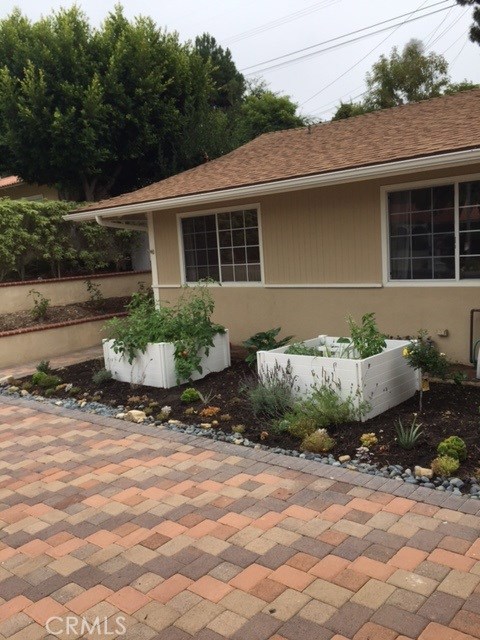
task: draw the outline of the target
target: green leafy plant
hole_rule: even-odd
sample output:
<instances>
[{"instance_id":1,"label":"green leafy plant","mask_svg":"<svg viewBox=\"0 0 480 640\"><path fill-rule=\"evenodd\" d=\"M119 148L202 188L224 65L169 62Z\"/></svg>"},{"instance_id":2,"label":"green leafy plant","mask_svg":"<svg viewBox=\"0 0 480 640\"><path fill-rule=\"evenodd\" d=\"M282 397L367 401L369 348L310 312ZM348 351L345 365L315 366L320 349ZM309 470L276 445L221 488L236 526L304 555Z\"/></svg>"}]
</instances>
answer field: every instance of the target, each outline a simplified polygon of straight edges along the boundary
<instances>
[{"instance_id":1,"label":"green leafy plant","mask_svg":"<svg viewBox=\"0 0 480 640\"><path fill-rule=\"evenodd\" d=\"M181 402L186 403L190 403L199 401L201 399L201 395L196 389L189 387L191 388L186 388L182 393L180 397Z\"/></svg>"},{"instance_id":2,"label":"green leafy plant","mask_svg":"<svg viewBox=\"0 0 480 640\"><path fill-rule=\"evenodd\" d=\"M360 358L363 359L381 353L386 346L386 336L380 332L376 324L374 312L370 312L362 316L360 325L356 323L352 316L347 317L347 322L349 326L353 345Z\"/></svg>"},{"instance_id":3,"label":"green leafy plant","mask_svg":"<svg viewBox=\"0 0 480 640\"><path fill-rule=\"evenodd\" d=\"M426 330L419 330L417 338L410 343L404 350L403 354L411 367L422 372L421 374L444 379L448 376L449 364L445 354L439 352L435 345L429 338Z\"/></svg>"},{"instance_id":4,"label":"green leafy plant","mask_svg":"<svg viewBox=\"0 0 480 640\"><path fill-rule=\"evenodd\" d=\"M421 428L421 424L416 425L417 416L415 416L411 424L407 426L404 426L400 418L399 418L395 428L396 432L397 441L400 447L407 450L413 449L424 434L424 432Z\"/></svg>"},{"instance_id":5,"label":"green leafy plant","mask_svg":"<svg viewBox=\"0 0 480 640\"><path fill-rule=\"evenodd\" d=\"M96 309L101 309L105 302L105 299L101 291L100 284L92 282L89 278L85 282L85 283L89 297L88 304Z\"/></svg>"},{"instance_id":6,"label":"green leafy plant","mask_svg":"<svg viewBox=\"0 0 480 640\"><path fill-rule=\"evenodd\" d=\"M365 447L370 448L375 445L378 444L378 438L375 433L371 432L372 433L365 433L361 435L360 440L362 446Z\"/></svg>"},{"instance_id":7,"label":"green leafy plant","mask_svg":"<svg viewBox=\"0 0 480 640\"><path fill-rule=\"evenodd\" d=\"M311 356L315 357L320 355L318 349L315 347L310 347L303 343L294 343L286 349L285 354L292 355L302 355Z\"/></svg>"},{"instance_id":8,"label":"green leafy plant","mask_svg":"<svg viewBox=\"0 0 480 640\"><path fill-rule=\"evenodd\" d=\"M52 370L50 366L50 361L46 360L43 360L39 362L39 363L36 367L36 371L41 372L48 374L52 374Z\"/></svg>"},{"instance_id":9,"label":"green leafy plant","mask_svg":"<svg viewBox=\"0 0 480 640\"><path fill-rule=\"evenodd\" d=\"M61 383L61 379L57 376L48 374L42 371L36 371L32 376L32 382L34 386L37 386L43 389L53 389Z\"/></svg>"},{"instance_id":10,"label":"green leafy plant","mask_svg":"<svg viewBox=\"0 0 480 640\"><path fill-rule=\"evenodd\" d=\"M441 456L448 456L456 459L463 463L466 460L467 456L467 449L466 444L463 439L457 436L450 436L439 443L437 449L437 453Z\"/></svg>"},{"instance_id":11,"label":"green leafy plant","mask_svg":"<svg viewBox=\"0 0 480 640\"><path fill-rule=\"evenodd\" d=\"M46 319L48 310L50 305L50 300L44 296L38 291L31 289L28 294L29 298L31 296L33 300L33 307L30 311L32 318L37 321L44 320Z\"/></svg>"},{"instance_id":12,"label":"green leafy plant","mask_svg":"<svg viewBox=\"0 0 480 640\"><path fill-rule=\"evenodd\" d=\"M128 317L120 319L115 318L107 322L105 328L109 335L114 340L113 351L126 355L131 365L138 352L145 352L148 343L167 342L173 343L174 347L175 370L178 382L190 379L194 372L202 373L201 360L203 352L207 355L214 344L213 339L216 334L225 332L225 328L212 322L211 317L214 310L214 302L206 283L202 283L192 287L185 287L177 303L171 307L164 305L158 309L150 295L140 292L133 295L128 307Z\"/></svg>"},{"instance_id":13,"label":"green leafy plant","mask_svg":"<svg viewBox=\"0 0 480 640\"><path fill-rule=\"evenodd\" d=\"M243 342L243 346L247 349L248 353L245 359L250 366L254 366L256 362L256 355L257 351L270 350L284 346L291 340L293 336L287 336L277 341L277 337L281 330L281 327L277 327L266 331L257 333L253 335L245 341Z\"/></svg>"},{"instance_id":14,"label":"green leafy plant","mask_svg":"<svg viewBox=\"0 0 480 640\"><path fill-rule=\"evenodd\" d=\"M324 429L318 429L313 433L305 437L302 442L301 447L302 450L314 453L322 453L330 451L335 445L335 440L329 436L328 432Z\"/></svg>"},{"instance_id":15,"label":"green leafy plant","mask_svg":"<svg viewBox=\"0 0 480 640\"><path fill-rule=\"evenodd\" d=\"M354 420L358 419L358 410L355 405L354 399L351 395L343 400L334 389L326 385L318 387L314 387L311 394L304 399L298 402L295 406L295 413L300 414L311 419L315 424L317 429L345 423Z\"/></svg>"},{"instance_id":16,"label":"green leafy plant","mask_svg":"<svg viewBox=\"0 0 480 640\"><path fill-rule=\"evenodd\" d=\"M300 414L294 414L290 417L286 416L285 420L288 422L288 430L291 435L302 440L316 431L318 427L315 420L311 417Z\"/></svg>"},{"instance_id":17,"label":"green leafy plant","mask_svg":"<svg viewBox=\"0 0 480 640\"><path fill-rule=\"evenodd\" d=\"M105 383L111 380L112 378L112 373L111 371L104 368L102 368L94 373L92 376L92 382L96 385L100 385Z\"/></svg>"},{"instance_id":18,"label":"green leafy plant","mask_svg":"<svg viewBox=\"0 0 480 640\"><path fill-rule=\"evenodd\" d=\"M256 417L261 417L276 420L281 419L285 414L293 409L294 401L294 395L295 377L292 373L289 363L284 370L277 362L274 367L265 371L262 371L260 376L248 379L243 382L240 389L247 397L252 407L253 412Z\"/></svg>"},{"instance_id":19,"label":"green leafy plant","mask_svg":"<svg viewBox=\"0 0 480 640\"><path fill-rule=\"evenodd\" d=\"M449 477L459 469L460 463L457 458L453 458L449 456L439 456L431 462L431 468L433 472L436 476Z\"/></svg>"}]
</instances>

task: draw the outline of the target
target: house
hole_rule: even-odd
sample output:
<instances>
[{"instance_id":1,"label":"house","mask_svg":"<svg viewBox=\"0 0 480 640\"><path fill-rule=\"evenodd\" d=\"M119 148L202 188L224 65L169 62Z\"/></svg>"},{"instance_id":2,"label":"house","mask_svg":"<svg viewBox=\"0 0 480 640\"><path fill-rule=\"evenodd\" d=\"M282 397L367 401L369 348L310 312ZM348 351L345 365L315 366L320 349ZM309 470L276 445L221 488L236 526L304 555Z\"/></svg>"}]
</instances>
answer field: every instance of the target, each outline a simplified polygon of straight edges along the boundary
<instances>
[{"instance_id":1,"label":"house","mask_svg":"<svg viewBox=\"0 0 480 640\"><path fill-rule=\"evenodd\" d=\"M41 200L45 199L50 200L58 200L59 198L58 192L55 188L44 185L40 185L25 183L19 176L7 176L3 177L0 177L0 198L5 197L12 199Z\"/></svg>"},{"instance_id":2,"label":"house","mask_svg":"<svg viewBox=\"0 0 480 640\"><path fill-rule=\"evenodd\" d=\"M480 306L480 90L472 90L325 124L265 134L225 156L136 191L96 203L66 217L75 221L95 219L101 224L148 226L154 290L157 301L174 300L183 284L210 277L222 284L212 285L216 301L216 319L229 327L233 342L239 342L255 332L277 326L301 339L323 334L340 335L346 332L345 316L375 311L380 329L391 335L411 335L425 327L450 358L467 363L470 356L469 311Z\"/></svg>"}]
</instances>

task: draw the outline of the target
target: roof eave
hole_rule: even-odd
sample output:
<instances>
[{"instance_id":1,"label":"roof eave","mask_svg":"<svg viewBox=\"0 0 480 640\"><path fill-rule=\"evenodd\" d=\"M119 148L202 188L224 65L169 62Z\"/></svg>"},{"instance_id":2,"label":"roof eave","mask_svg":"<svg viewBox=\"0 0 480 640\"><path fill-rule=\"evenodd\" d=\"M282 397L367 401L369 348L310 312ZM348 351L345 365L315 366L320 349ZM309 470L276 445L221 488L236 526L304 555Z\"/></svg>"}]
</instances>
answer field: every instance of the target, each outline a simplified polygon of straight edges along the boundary
<instances>
[{"instance_id":1,"label":"roof eave","mask_svg":"<svg viewBox=\"0 0 480 640\"><path fill-rule=\"evenodd\" d=\"M96 209L65 215L64 219L78 222L92 220L98 216L102 218L111 218L157 211L176 209L183 207L216 203L221 201L255 197L325 186L329 186L405 174L415 171L425 171L433 169L451 168L469 163L480 162L480 148L476 148L377 164L281 180L188 195Z\"/></svg>"}]
</instances>

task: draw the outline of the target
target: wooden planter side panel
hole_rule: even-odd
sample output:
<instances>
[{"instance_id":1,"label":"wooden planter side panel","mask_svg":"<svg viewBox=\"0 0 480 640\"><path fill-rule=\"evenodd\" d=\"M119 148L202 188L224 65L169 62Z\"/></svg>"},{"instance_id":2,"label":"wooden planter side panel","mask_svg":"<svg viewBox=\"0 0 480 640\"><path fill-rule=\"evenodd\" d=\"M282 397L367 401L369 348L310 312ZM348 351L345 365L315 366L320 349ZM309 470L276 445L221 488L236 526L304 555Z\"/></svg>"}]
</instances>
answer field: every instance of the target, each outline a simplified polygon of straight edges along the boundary
<instances>
[{"instance_id":1,"label":"wooden planter side panel","mask_svg":"<svg viewBox=\"0 0 480 640\"><path fill-rule=\"evenodd\" d=\"M285 370L289 362L295 379L295 393L299 396L309 395L314 385L320 386L326 384L334 389L343 400L352 395L357 406L362 402L368 402L370 406L369 412L363 416L362 421L368 420L413 396L419 387L419 375L408 364L403 355L403 348L409 344L407 341L387 341L387 349L382 353L363 360L290 355L283 353L289 347L257 352L257 369L260 376L264 376L267 371L272 371L276 364ZM304 341L309 346L318 345L318 339Z\"/></svg>"},{"instance_id":2,"label":"wooden planter side panel","mask_svg":"<svg viewBox=\"0 0 480 640\"><path fill-rule=\"evenodd\" d=\"M103 345L105 368L111 371L114 379L119 381L148 386L166 388L177 386L177 379L175 371L174 352L174 343L152 343L148 345L145 353L139 353L130 365L128 357L114 353L112 346L114 341L104 340ZM223 334L217 334L214 338L214 347L210 348L208 356L203 353L201 362L202 374L195 372L192 376L192 380L198 380L213 372L219 372L230 365L230 348L228 330Z\"/></svg>"}]
</instances>

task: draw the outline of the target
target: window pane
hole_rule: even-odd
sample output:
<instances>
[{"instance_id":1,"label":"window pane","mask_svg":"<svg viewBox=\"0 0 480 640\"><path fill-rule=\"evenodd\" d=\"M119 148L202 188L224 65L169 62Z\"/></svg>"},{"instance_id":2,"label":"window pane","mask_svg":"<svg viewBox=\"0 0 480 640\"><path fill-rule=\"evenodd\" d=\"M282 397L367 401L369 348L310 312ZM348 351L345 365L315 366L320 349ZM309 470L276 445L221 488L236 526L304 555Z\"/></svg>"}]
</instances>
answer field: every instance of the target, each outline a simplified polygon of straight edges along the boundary
<instances>
[{"instance_id":1,"label":"window pane","mask_svg":"<svg viewBox=\"0 0 480 640\"><path fill-rule=\"evenodd\" d=\"M460 255L468 254L473 255L480 254L480 232L460 232Z\"/></svg>"},{"instance_id":2,"label":"window pane","mask_svg":"<svg viewBox=\"0 0 480 640\"><path fill-rule=\"evenodd\" d=\"M246 245L258 245L259 241L258 228L249 228L245 230Z\"/></svg>"},{"instance_id":3,"label":"window pane","mask_svg":"<svg viewBox=\"0 0 480 640\"><path fill-rule=\"evenodd\" d=\"M245 227L253 227L251 226L257 227L258 225L257 212L254 210L248 210L244 212L245 223Z\"/></svg>"},{"instance_id":4,"label":"window pane","mask_svg":"<svg viewBox=\"0 0 480 640\"><path fill-rule=\"evenodd\" d=\"M194 229L194 225L193 218L183 218L182 221L182 229L184 234L189 233L193 233Z\"/></svg>"},{"instance_id":5,"label":"window pane","mask_svg":"<svg viewBox=\"0 0 480 640\"><path fill-rule=\"evenodd\" d=\"M261 273L260 264L252 264L248 265L248 280L251 282L260 282L261 280Z\"/></svg>"},{"instance_id":6,"label":"window pane","mask_svg":"<svg viewBox=\"0 0 480 640\"><path fill-rule=\"evenodd\" d=\"M223 247L228 247L232 246L232 236L230 231L220 231L219 234L220 246Z\"/></svg>"},{"instance_id":7,"label":"window pane","mask_svg":"<svg viewBox=\"0 0 480 640\"><path fill-rule=\"evenodd\" d=\"M390 244L390 254L392 258L410 257L410 236L405 236L401 237L396 237L391 239Z\"/></svg>"},{"instance_id":8,"label":"window pane","mask_svg":"<svg viewBox=\"0 0 480 640\"><path fill-rule=\"evenodd\" d=\"M234 281L233 272L233 266L222 266L221 270L222 278L222 282L230 282Z\"/></svg>"},{"instance_id":9,"label":"window pane","mask_svg":"<svg viewBox=\"0 0 480 640\"><path fill-rule=\"evenodd\" d=\"M474 181L472 182L468 182L460 183L459 188L459 203L460 207L467 205L480 205L480 181Z\"/></svg>"},{"instance_id":10,"label":"window pane","mask_svg":"<svg viewBox=\"0 0 480 640\"><path fill-rule=\"evenodd\" d=\"M204 218L205 220L205 227L207 232L212 232L216 233L216 227L215 216L213 215L209 215Z\"/></svg>"},{"instance_id":11,"label":"window pane","mask_svg":"<svg viewBox=\"0 0 480 640\"><path fill-rule=\"evenodd\" d=\"M239 211L241 212L233 212L231 215L231 223L232 229L244 228L244 220L243 211Z\"/></svg>"},{"instance_id":12,"label":"window pane","mask_svg":"<svg viewBox=\"0 0 480 640\"><path fill-rule=\"evenodd\" d=\"M209 270L207 266L201 266L203 267L198 267L197 271L198 273L198 279L205 279L209 277Z\"/></svg>"},{"instance_id":13,"label":"window pane","mask_svg":"<svg viewBox=\"0 0 480 640\"><path fill-rule=\"evenodd\" d=\"M399 213L405 212L410 210L410 191L399 191L397 192L393 192L388 195L388 209L390 214Z\"/></svg>"},{"instance_id":14,"label":"window pane","mask_svg":"<svg viewBox=\"0 0 480 640\"><path fill-rule=\"evenodd\" d=\"M401 279L411 279L411 261L408 259L391 259L391 273L390 277L394 280Z\"/></svg>"},{"instance_id":15,"label":"window pane","mask_svg":"<svg viewBox=\"0 0 480 640\"><path fill-rule=\"evenodd\" d=\"M432 255L432 250L431 235L424 235L420 236L412 236L412 257L426 257Z\"/></svg>"},{"instance_id":16,"label":"window pane","mask_svg":"<svg viewBox=\"0 0 480 640\"><path fill-rule=\"evenodd\" d=\"M453 209L447 209L439 211L433 211L433 232L445 232L454 231L454 222L455 218Z\"/></svg>"},{"instance_id":17,"label":"window pane","mask_svg":"<svg viewBox=\"0 0 480 640\"><path fill-rule=\"evenodd\" d=\"M197 216L193 218L195 232L204 232L205 230L205 217L203 216Z\"/></svg>"},{"instance_id":18,"label":"window pane","mask_svg":"<svg viewBox=\"0 0 480 640\"><path fill-rule=\"evenodd\" d=\"M446 185L442 186L433 188L433 209L437 209L454 208L454 185Z\"/></svg>"},{"instance_id":19,"label":"window pane","mask_svg":"<svg viewBox=\"0 0 480 640\"><path fill-rule=\"evenodd\" d=\"M220 251L220 258L222 265L225 264L233 264L233 253L231 248L222 248Z\"/></svg>"},{"instance_id":20,"label":"window pane","mask_svg":"<svg viewBox=\"0 0 480 640\"><path fill-rule=\"evenodd\" d=\"M195 282L198 280L197 275L197 271L196 267L187 267L186 270L186 281L189 282Z\"/></svg>"},{"instance_id":21,"label":"window pane","mask_svg":"<svg viewBox=\"0 0 480 640\"><path fill-rule=\"evenodd\" d=\"M233 246L244 246L245 244L245 233L243 229L239 230L233 230L232 233Z\"/></svg>"},{"instance_id":22,"label":"window pane","mask_svg":"<svg viewBox=\"0 0 480 640\"><path fill-rule=\"evenodd\" d=\"M460 231L476 230L480 230L480 206L476 206L474 207L468 207L460 209L459 216L459 225Z\"/></svg>"},{"instance_id":23,"label":"window pane","mask_svg":"<svg viewBox=\"0 0 480 640\"><path fill-rule=\"evenodd\" d=\"M218 265L218 251L215 249L211 249L207 251L207 256L209 266Z\"/></svg>"},{"instance_id":24,"label":"window pane","mask_svg":"<svg viewBox=\"0 0 480 640\"><path fill-rule=\"evenodd\" d=\"M197 250L196 253L196 262L197 266L203 266L207 264L207 251L205 250Z\"/></svg>"},{"instance_id":25,"label":"window pane","mask_svg":"<svg viewBox=\"0 0 480 640\"><path fill-rule=\"evenodd\" d=\"M207 245L207 239L205 234L203 233L197 233L199 234L195 234L195 248L198 250L202 249L206 249Z\"/></svg>"},{"instance_id":26,"label":"window pane","mask_svg":"<svg viewBox=\"0 0 480 640\"><path fill-rule=\"evenodd\" d=\"M194 250L195 248L195 243L194 236L191 234L184 234L183 238L184 248L186 250Z\"/></svg>"},{"instance_id":27,"label":"window pane","mask_svg":"<svg viewBox=\"0 0 480 640\"><path fill-rule=\"evenodd\" d=\"M218 226L219 230L231 229L230 228L230 214L228 213L220 213L222 214L217 214Z\"/></svg>"},{"instance_id":28,"label":"window pane","mask_svg":"<svg viewBox=\"0 0 480 640\"><path fill-rule=\"evenodd\" d=\"M218 265L216 266L209 266L209 278L210 278L218 282L220 280L219 273L219 269Z\"/></svg>"},{"instance_id":29,"label":"window pane","mask_svg":"<svg viewBox=\"0 0 480 640\"><path fill-rule=\"evenodd\" d=\"M476 278L480 278L480 256L476 256L472 257L460 257L460 279Z\"/></svg>"},{"instance_id":30,"label":"window pane","mask_svg":"<svg viewBox=\"0 0 480 640\"><path fill-rule=\"evenodd\" d=\"M411 233L410 214L408 213L401 213L401 214L390 215L390 231L391 235L406 235Z\"/></svg>"},{"instance_id":31,"label":"window pane","mask_svg":"<svg viewBox=\"0 0 480 640\"><path fill-rule=\"evenodd\" d=\"M435 279L455 279L455 260L453 256L449 258L434 258L434 275Z\"/></svg>"},{"instance_id":32,"label":"window pane","mask_svg":"<svg viewBox=\"0 0 480 640\"><path fill-rule=\"evenodd\" d=\"M234 247L233 252L234 260L235 264L244 263L246 262L246 251L244 247Z\"/></svg>"},{"instance_id":33,"label":"window pane","mask_svg":"<svg viewBox=\"0 0 480 640\"><path fill-rule=\"evenodd\" d=\"M412 277L415 279L432 279L432 259L424 259L412 258Z\"/></svg>"},{"instance_id":34,"label":"window pane","mask_svg":"<svg viewBox=\"0 0 480 640\"><path fill-rule=\"evenodd\" d=\"M439 234L433 236L433 240L434 256L454 256L455 250L455 238L454 234Z\"/></svg>"},{"instance_id":35,"label":"window pane","mask_svg":"<svg viewBox=\"0 0 480 640\"><path fill-rule=\"evenodd\" d=\"M254 262L259 262L260 260L260 254L259 247L257 246L247 247L247 262L251 263Z\"/></svg>"},{"instance_id":36,"label":"window pane","mask_svg":"<svg viewBox=\"0 0 480 640\"><path fill-rule=\"evenodd\" d=\"M215 215L208 216L194 216L182 219L182 225L184 252L185 268L185 278L187 282L196 282L200 279L211 277L218 280L218 263L217 240L216 232L212 231L206 231L207 227L215 229Z\"/></svg>"},{"instance_id":37,"label":"window pane","mask_svg":"<svg viewBox=\"0 0 480 640\"><path fill-rule=\"evenodd\" d=\"M416 189L411 191L411 212L420 211L431 210L432 206L432 188L425 188L423 189Z\"/></svg>"},{"instance_id":38,"label":"window pane","mask_svg":"<svg viewBox=\"0 0 480 640\"><path fill-rule=\"evenodd\" d=\"M195 252L193 251L185 251L185 263L187 267L194 266L196 265Z\"/></svg>"},{"instance_id":39,"label":"window pane","mask_svg":"<svg viewBox=\"0 0 480 640\"><path fill-rule=\"evenodd\" d=\"M414 235L423 234L431 232L431 211L417 213L412 211L411 217L412 233Z\"/></svg>"},{"instance_id":40,"label":"window pane","mask_svg":"<svg viewBox=\"0 0 480 640\"><path fill-rule=\"evenodd\" d=\"M235 281L238 282L246 282L247 280L247 269L246 265L235 265L234 270L235 268Z\"/></svg>"}]
</instances>

